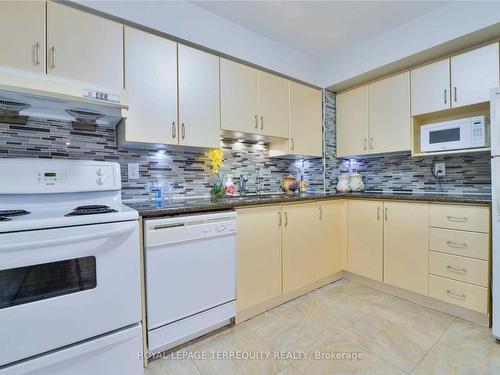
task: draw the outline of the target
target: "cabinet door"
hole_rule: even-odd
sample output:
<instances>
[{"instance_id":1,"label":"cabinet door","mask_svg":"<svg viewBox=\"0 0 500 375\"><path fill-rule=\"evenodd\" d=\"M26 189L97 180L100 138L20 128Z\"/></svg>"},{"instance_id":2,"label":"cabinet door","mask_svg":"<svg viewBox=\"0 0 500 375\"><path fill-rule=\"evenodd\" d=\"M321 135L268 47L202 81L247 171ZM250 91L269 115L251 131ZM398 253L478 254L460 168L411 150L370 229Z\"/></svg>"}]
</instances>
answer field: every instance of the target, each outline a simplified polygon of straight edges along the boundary
<instances>
[{"instance_id":1,"label":"cabinet door","mask_svg":"<svg viewBox=\"0 0 500 375\"><path fill-rule=\"evenodd\" d=\"M368 86L363 86L337 95L337 157L344 156L360 155L369 153L368 144Z\"/></svg>"},{"instance_id":2,"label":"cabinet door","mask_svg":"<svg viewBox=\"0 0 500 375\"><path fill-rule=\"evenodd\" d=\"M221 58L220 61L220 78L221 100L221 129L225 130L256 134L259 132L258 113L258 71L251 67Z\"/></svg>"},{"instance_id":3,"label":"cabinet door","mask_svg":"<svg viewBox=\"0 0 500 375\"><path fill-rule=\"evenodd\" d=\"M260 133L267 136L288 138L289 134L289 81L281 77L271 74L265 72L259 71L259 93L258 97L259 103L259 125Z\"/></svg>"},{"instance_id":4,"label":"cabinet door","mask_svg":"<svg viewBox=\"0 0 500 375\"><path fill-rule=\"evenodd\" d=\"M348 202L348 271L369 278L380 281L384 280L383 279L383 202L377 201L352 200Z\"/></svg>"},{"instance_id":5,"label":"cabinet door","mask_svg":"<svg viewBox=\"0 0 500 375\"><path fill-rule=\"evenodd\" d=\"M490 89L495 88L499 86L499 44L495 43L452 57L451 61L452 107L458 107L478 103L490 101Z\"/></svg>"},{"instance_id":6,"label":"cabinet door","mask_svg":"<svg viewBox=\"0 0 500 375\"><path fill-rule=\"evenodd\" d=\"M431 64L420 67L411 71L411 116L438 111L450 108L450 64L449 59L444 59Z\"/></svg>"},{"instance_id":7,"label":"cabinet door","mask_svg":"<svg viewBox=\"0 0 500 375\"><path fill-rule=\"evenodd\" d=\"M266 206L265 207L251 208L237 210L237 310L241 311L282 295L281 250L281 206Z\"/></svg>"},{"instance_id":8,"label":"cabinet door","mask_svg":"<svg viewBox=\"0 0 500 375\"><path fill-rule=\"evenodd\" d=\"M94 83L105 88L118 89L123 89L123 26L118 23L50 1L47 5L47 48L48 74L72 79Z\"/></svg>"},{"instance_id":9,"label":"cabinet door","mask_svg":"<svg viewBox=\"0 0 500 375\"><path fill-rule=\"evenodd\" d=\"M0 1L0 34L3 36L0 39L0 65L35 71L41 73L45 73L45 2L41 1Z\"/></svg>"},{"instance_id":10,"label":"cabinet door","mask_svg":"<svg viewBox=\"0 0 500 375\"><path fill-rule=\"evenodd\" d=\"M216 148L220 146L220 124L219 81L219 57L182 45L178 45L178 66L179 114L180 133L179 144L188 146Z\"/></svg>"},{"instance_id":11,"label":"cabinet door","mask_svg":"<svg viewBox=\"0 0 500 375\"><path fill-rule=\"evenodd\" d=\"M294 82L290 82L290 142L291 154L315 157L322 157L322 108L321 91Z\"/></svg>"},{"instance_id":12,"label":"cabinet door","mask_svg":"<svg viewBox=\"0 0 500 375\"><path fill-rule=\"evenodd\" d=\"M409 72L405 72L379 81L369 85L369 102L370 152L375 153L393 152L410 150L410 97Z\"/></svg>"},{"instance_id":13,"label":"cabinet door","mask_svg":"<svg viewBox=\"0 0 500 375\"><path fill-rule=\"evenodd\" d=\"M178 144L177 117L177 48L176 43L160 37L133 28L125 27L125 81L129 102L128 116L125 122L125 142L130 142L160 144Z\"/></svg>"},{"instance_id":14,"label":"cabinet door","mask_svg":"<svg viewBox=\"0 0 500 375\"><path fill-rule=\"evenodd\" d=\"M384 281L389 284L418 293L428 295L428 268L429 224L429 205L417 203L389 202L384 202Z\"/></svg>"},{"instance_id":15,"label":"cabinet door","mask_svg":"<svg viewBox=\"0 0 500 375\"><path fill-rule=\"evenodd\" d=\"M317 280L318 248L318 211L315 203L308 203L306 204L300 204L283 206L283 289L283 293L287 293L296 290Z\"/></svg>"},{"instance_id":16,"label":"cabinet door","mask_svg":"<svg viewBox=\"0 0 500 375\"><path fill-rule=\"evenodd\" d=\"M346 246L346 222L347 204L345 200L334 200L336 201L320 202L317 204L319 213L319 243L318 266L318 280L332 275L342 270L343 257Z\"/></svg>"}]
</instances>

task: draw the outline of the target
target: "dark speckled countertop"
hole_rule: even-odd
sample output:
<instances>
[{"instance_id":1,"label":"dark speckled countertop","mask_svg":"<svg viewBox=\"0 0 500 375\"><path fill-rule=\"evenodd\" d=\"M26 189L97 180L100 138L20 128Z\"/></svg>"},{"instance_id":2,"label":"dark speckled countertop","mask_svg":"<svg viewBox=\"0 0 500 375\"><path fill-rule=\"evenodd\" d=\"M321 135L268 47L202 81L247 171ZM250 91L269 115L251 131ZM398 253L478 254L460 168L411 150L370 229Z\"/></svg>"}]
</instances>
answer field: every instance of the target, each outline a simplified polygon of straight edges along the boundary
<instances>
[{"instance_id":1,"label":"dark speckled countertop","mask_svg":"<svg viewBox=\"0 0 500 375\"><path fill-rule=\"evenodd\" d=\"M299 195L271 194L225 197L213 201L210 197L200 198L173 199L169 201L165 201L160 206L153 200L133 201L124 201L123 203L132 208L137 210L142 217L147 218L182 214L199 213L210 211L227 210L247 206L253 206L267 204L277 204L295 202L300 201L338 199L346 198L357 199L379 199L390 200L388 199L427 202L471 204L480 205L491 205L491 196L487 195L468 195L433 193L406 193L364 192L362 193L311 193Z\"/></svg>"}]
</instances>

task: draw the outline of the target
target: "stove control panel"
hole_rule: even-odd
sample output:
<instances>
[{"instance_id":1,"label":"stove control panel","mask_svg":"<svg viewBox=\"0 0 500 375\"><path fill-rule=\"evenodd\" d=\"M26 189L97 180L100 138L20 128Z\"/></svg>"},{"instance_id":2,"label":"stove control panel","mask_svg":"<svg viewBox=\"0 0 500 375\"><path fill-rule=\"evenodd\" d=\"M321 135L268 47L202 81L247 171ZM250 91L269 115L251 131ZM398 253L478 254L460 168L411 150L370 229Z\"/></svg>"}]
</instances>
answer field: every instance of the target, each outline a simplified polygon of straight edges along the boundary
<instances>
[{"instance_id":1,"label":"stove control panel","mask_svg":"<svg viewBox=\"0 0 500 375\"><path fill-rule=\"evenodd\" d=\"M121 189L121 178L120 167L118 163L97 161L50 159L5 159L0 165L0 174L5 176L15 174L16 178L6 179L0 185L0 194L62 193L71 192L113 191Z\"/></svg>"}]
</instances>

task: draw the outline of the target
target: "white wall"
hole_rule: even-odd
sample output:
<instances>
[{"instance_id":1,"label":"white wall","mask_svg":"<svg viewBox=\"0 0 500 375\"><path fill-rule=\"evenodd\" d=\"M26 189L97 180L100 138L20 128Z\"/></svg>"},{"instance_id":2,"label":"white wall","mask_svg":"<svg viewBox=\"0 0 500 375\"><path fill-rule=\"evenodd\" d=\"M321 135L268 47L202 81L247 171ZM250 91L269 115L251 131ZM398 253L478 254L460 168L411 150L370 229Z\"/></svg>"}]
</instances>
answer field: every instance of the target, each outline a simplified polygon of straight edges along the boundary
<instances>
[{"instance_id":1,"label":"white wall","mask_svg":"<svg viewBox=\"0 0 500 375\"><path fill-rule=\"evenodd\" d=\"M182 1L96 1L76 0L74 2L151 28L234 57L318 86L322 84L321 69L321 63L307 55L240 26L214 14L206 11L192 4Z\"/></svg>"},{"instance_id":2,"label":"white wall","mask_svg":"<svg viewBox=\"0 0 500 375\"><path fill-rule=\"evenodd\" d=\"M376 38L370 39L344 50L344 51L333 59L324 63L323 78L323 86L327 87L402 59L500 22L500 2L464 2L459 1L448 4Z\"/></svg>"}]
</instances>

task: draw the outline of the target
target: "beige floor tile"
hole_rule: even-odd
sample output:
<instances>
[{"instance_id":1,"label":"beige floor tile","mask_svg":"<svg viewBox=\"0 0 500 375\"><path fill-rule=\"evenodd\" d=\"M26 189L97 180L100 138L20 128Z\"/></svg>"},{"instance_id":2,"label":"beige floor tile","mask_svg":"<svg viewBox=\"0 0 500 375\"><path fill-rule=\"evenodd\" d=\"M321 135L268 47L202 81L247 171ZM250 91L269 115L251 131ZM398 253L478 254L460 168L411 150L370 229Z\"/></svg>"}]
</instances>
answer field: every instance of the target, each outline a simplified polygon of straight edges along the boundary
<instances>
[{"instance_id":1,"label":"beige floor tile","mask_svg":"<svg viewBox=\"0 0 500 375\"><path fill-rule=\"evenodd\" d=\"M439 341L419 364L413 374L420 375L434 374L439 375L457 374L464 375L477 375L500 374L500 346L491 334L491 330L487 328L459 319L457 319Z\"/></svg>"},{"instance_id":2,"label":"beige floor tile","mask_svg":"<svg viewBox=\"0 0 500 375\"><path fill-rule=\"evenodd\" d=\"M302 375L302 373L292 365L291 365L286 368L282 370L278 373L275 375Z\"/></svg>"},{"instance_id":3,"label":"beige floor tile","mask_svg":"<svg viewBox=\"0 0 500 375\"><path fill-rule=\"evenodd\" d=\"M207 353L207 359L194 359L193 361L196 365L203 375L219 374L274 374L290 365L289 362L282 360L277 360L273 358L273 350L248 329L238 329L215 337L206 342L196 347L194 350L200 353ZM214 357L213 353L240 353L269 353L269 359L262 357L259 359L226 359Z\"/></svg>"},{"instance_id":4,"label":"beige floor tile","mask_svg":"<svg viewBox=\"0 0 500 375\"><path fill-rule=\"evenodd\" d=\"M391 296L373 289L351 281L341 280L341 283L338 285L334 285L340 282L333 283L328 286L324 288L319 289L318 292L329 296L340 295L348 297L354 297L363 301L368 302L374 305L383 305L387 303L392 298Z\"/></svg>"},{"instance_id":5,"label":"beige floor tile","mask_svg":"<svg viewBox=\"0 0 500 375\"><path fill-rule=\"evenodd\" d=\"M172 359L167 357L166 359L160 358L150 362L148 367L145 371L144 375L201 375L194 363L194 362L188 359Z\"/></svg>"},{"instance_id":6,"label":"beige floor tile","mask_svg":"<svg viewBox=\"0 0 500 375\"><path fill-rule=\"evenodd\" d=\"M434 345L445 330L445 328L437 329L438 325L433 319L422 317L418 318L410 313L404 313L404 309L397 309L395 303L393 312L391 309L376 309L356 322L352 326L341 332L342 337L358 345L367 351L387 361L397 367L407 372L411 372L428 350Z\"/></svg>"},{"instance_id":7,"label":"beige floor tile","mask_svg":"<svg viewBox=\"0 0 500 375\"><path fill-rule=\"evenodd\" d=\"M371 354L366 352L358 346L344 339L339 334L324 344L318 347L309 353L310 357L306 359L301 359L293 363L293 366L298 369L301 373L318 375L327 374L358 374L381 375L404 374L404 372ZM350 359L334 359L330 357L333 353L345 354L358 353L362 353L363 357L356 360ZM318 360L318 356L324 357Z\"/></svg>"}]
</instances>

